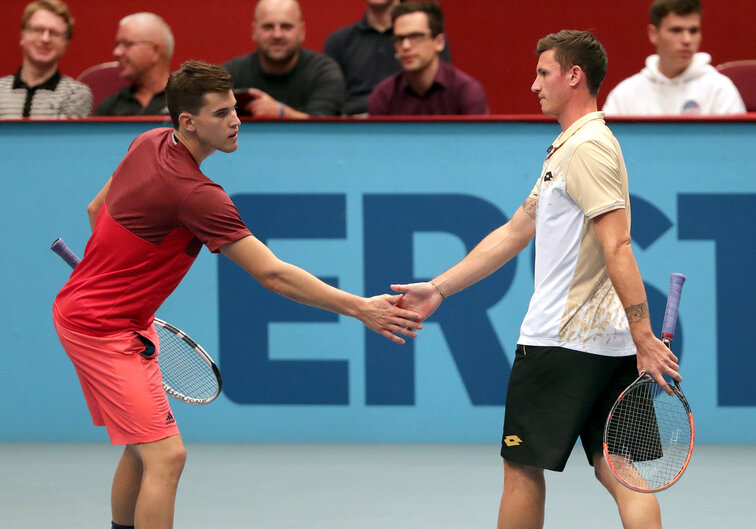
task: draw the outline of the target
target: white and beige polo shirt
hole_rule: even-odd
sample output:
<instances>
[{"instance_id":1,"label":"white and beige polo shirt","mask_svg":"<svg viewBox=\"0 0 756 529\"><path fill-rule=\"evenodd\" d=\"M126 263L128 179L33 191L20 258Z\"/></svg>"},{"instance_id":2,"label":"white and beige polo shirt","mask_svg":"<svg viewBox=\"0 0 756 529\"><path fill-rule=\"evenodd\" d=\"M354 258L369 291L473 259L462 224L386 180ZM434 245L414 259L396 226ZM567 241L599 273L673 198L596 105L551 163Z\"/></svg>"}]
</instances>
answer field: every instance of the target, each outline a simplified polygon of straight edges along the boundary
<instances>
[{"instance_id":1,"label":"white and beige polo shirt","mask_svg":"<svg viewBox=\"0 0 756 529\"><path fill-rule=\"evenodd\" d=\"M593 112L586 115L560 134L549 149L541 176L529 196L537 200L535 250L535 287L528 311L522 324L518 343L526 345L557 346L607 356L623 356L636 354L624 309L610 281L601 245L592 220L601 214L624 207L629 227L630 219L628 177L620 146L604 121L603 112Z\"/></svg>"}]
</instances>

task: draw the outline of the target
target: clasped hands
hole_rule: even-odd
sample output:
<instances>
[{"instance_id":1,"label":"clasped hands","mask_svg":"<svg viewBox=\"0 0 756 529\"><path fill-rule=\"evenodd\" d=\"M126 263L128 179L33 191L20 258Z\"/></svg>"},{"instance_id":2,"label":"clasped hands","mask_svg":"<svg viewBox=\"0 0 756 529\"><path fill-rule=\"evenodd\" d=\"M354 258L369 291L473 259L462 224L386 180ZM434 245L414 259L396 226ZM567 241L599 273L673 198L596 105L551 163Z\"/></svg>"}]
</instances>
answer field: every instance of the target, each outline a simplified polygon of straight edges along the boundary
<instances>
[{"instance_id":1,"label":"clasped hands","mask_svg":"<svg viewBox=\"0 0 756 529\"><path fill-rule=\"evenodd\" d=\"M366 299L367 307L357 317L370 329L398 344L404 344L405 340L397 335L402 335L414 338L422 327L421 322L431 315L438 307L443 299L437 289L430 283L415 283L411 284L392 284L390 289L400 293L395 295L385 294Z\"/></svg>"}]
</instances>

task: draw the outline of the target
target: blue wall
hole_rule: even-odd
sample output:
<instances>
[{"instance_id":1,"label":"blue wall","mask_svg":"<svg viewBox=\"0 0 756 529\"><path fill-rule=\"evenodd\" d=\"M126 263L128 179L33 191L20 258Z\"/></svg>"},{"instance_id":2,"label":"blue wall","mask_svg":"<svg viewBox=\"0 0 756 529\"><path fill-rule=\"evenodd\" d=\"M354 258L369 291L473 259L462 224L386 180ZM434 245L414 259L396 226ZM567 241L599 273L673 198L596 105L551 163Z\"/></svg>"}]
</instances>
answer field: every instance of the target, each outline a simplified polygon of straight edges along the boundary
<instances>
[{"instance_id":1,"label":"blue wall","mask_svg":"<svg viewBox=\"0 0 756 529\"><path fill-rule=\"evenodd\" d=\"M365 329L359 322L295 304L267 293L231 263L204 250L182 285L158 312L160 316L187 330L217 358L224 376L224 395L208 407L171 403L185 437L193 441L404 442L499 442L506 382L519 327L532 289L532 252L528 250L494 276L443 304L414 343L400 347ZM202 166L205 173L226 187L253 232L282 257L351 292L372 294L387 291L389 283L428 279L459 260L479 239L510 217L527 195L540 172L545 150L559 131L555 123L377 123L243 123L238 152L214 155ZM684 386L696 418L700 442L756 443L756 357L750 336L756 294L754 286L756 186L752 169L756 122L738 123L617 123L611 126L623 147L631 180L635 252L647 286L653 319L659 324L671 271L687 274L674 350L682 356ZM3 192L0 213L5 241L0 250L4 300L0 308L5 368L0 375L0 441L87 441L107 438L92 426L72 367L57 341L50 319L51 301L68 276L67 266L47 248L60 235L80 254L90 231L84 207L115 169L133 137L154 123L0 123Z\"/></svg>"}]
</instances>

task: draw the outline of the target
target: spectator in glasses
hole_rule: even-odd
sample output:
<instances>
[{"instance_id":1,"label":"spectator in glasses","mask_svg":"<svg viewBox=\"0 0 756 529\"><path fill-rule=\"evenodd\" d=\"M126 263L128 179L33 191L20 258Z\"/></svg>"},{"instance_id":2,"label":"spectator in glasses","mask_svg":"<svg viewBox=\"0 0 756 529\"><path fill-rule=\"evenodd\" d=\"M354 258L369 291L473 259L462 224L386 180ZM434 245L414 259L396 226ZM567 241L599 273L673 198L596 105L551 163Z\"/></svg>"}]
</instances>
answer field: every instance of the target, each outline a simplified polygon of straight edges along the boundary
<instances>
[{"instance_id":1,"label":"spectator in glasses","mask_svg":"<svg viewBox=\"0 0 756 529\"><path fill-rule=\"evenodd\" d=\"M424 1L401 3L392 10L393 32L392 40L402 71L381 82L372 92L368 101L369 115L443 115L488 114L489 110L484 91L480 83L464 72L440 59L440 55L445 46L444 23L442 11L437 2Z\"/></svg>"},{"instance_id":2,"label":"spectator in glasses","mask_svg":"<svg viewBox=\"0 0 756 529\"><path fill-rule=\"evenodd\" d=\"M149 12L141 12L126 16L119 23L113 53L119 64L121 75L130 82L130 86L121 89L116 93L103 100L97 107L96 114L104 116L163 115L168 113L165 96L165 89L170 73L170 63L174 47L174 37L168 24L159 16Z\"/></svg>"},{"instance_id":3,"label":"spectator in glasses","mask_svg":"<svg viewBox=\"0 0 756 529\"><path fill-rule=\"evenodd\" d=\"M66 4L59 0L40 0L29 3L24 10L21 27L22 64L15 74L0 77L0 118L60 118L89 116L92 111L92 93L87 86L74 80L70 77L61 75L57 64L64 54L73 35L74 21Z\"/></svg>"},{"instance_id":4,"label":"spectator in glasses","mask_svg":"<svg viewBox=\"0 0 756 529\"><path fill-rule=\"evenodd\" d=\"M339 65L344 75L347 87L347 99L341 112L346 115L366 115L368 110L368 98L373 89L382 81L401 70L394 46L391 40L393 35L392 10L399 4L401 0L363 0L366 4L365 14L359 21L336 30L325 41L324 54L334 59ZM441 59L451 63L448 38L445 46L440 55Z\"/></svg>"}]
</instances>

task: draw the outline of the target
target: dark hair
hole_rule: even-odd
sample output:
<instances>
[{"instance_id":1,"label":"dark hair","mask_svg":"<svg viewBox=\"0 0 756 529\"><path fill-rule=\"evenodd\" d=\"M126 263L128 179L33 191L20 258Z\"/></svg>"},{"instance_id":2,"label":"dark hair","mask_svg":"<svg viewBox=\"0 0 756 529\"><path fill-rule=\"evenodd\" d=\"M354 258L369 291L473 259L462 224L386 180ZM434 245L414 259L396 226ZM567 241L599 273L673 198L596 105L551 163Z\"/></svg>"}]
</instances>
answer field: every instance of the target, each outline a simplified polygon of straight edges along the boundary
<instances>
[{"instance_id":1,"label":"dark hair","mask_svg":"<svg viewBox=\"0 0 756 529\"><path fill-rule=\"evenodd\" d=\"M67 5L60 0L38 0L30 3L26 6L22 18L22 23L21 28L26 30L29 19L39 10L47 10L62 18L65 22L67 27L66 32L66 39L70 41L73 35L74 24L74 20Z\"/></svg>"},{"instance_id":2,"label":"dark hair","mask_svg":"<svg viewBox=\"0 0 756 529\"><path fill-rule=\"evenodd\" d=\"M662 20L671 13L679 15L700 14L702 11L702 6L700 0L655 0L650 7L649 12L650 23L659 29Z\"/></svg>"},{"instance_id":3,"label":"dark hair","mask_svg":"<svg viewBox=\"0 0 756 529\"><path fill-rule=\"evenodd\" d=\"M569 30L563 30L558 33L547 35L538 42L536 52L539 56L543 52L553 49L555 58L560 65L562 72L564 72L573 66L577 65L585 72L588 88L591 95L596 96L606 74L608 63L606 51L594 35L587 31Z\"/></svg>"},{"instance_id":4,"label":"dark hair","mask_svg":"<svg viewBox=\"0 0 756 529\"><path fill-rule=\"evenodd\" d=\"M440 5L434 1L411 1L398 4L392 11L391 17L393 24L398 17L415 12L421 12L427 14L429 28L431 32L431 36L434 37L444 32L444 17Z\"/></svg>"},{"instance_id":5,"label":"dark hair","mask_svg":"<svg viewBox=\"0 0 756 529\"><path fill-rule=\"evenodd\" d=\"M181 68L170 75L165 91L168 109L174 128L179 129L178 117L183 111L196 115L204 104L204 95L208 93L223 93L232 89L233 85L230 74L220 66L199 61L187 61L182 64Z\"/></svg>"}]
</instances>

